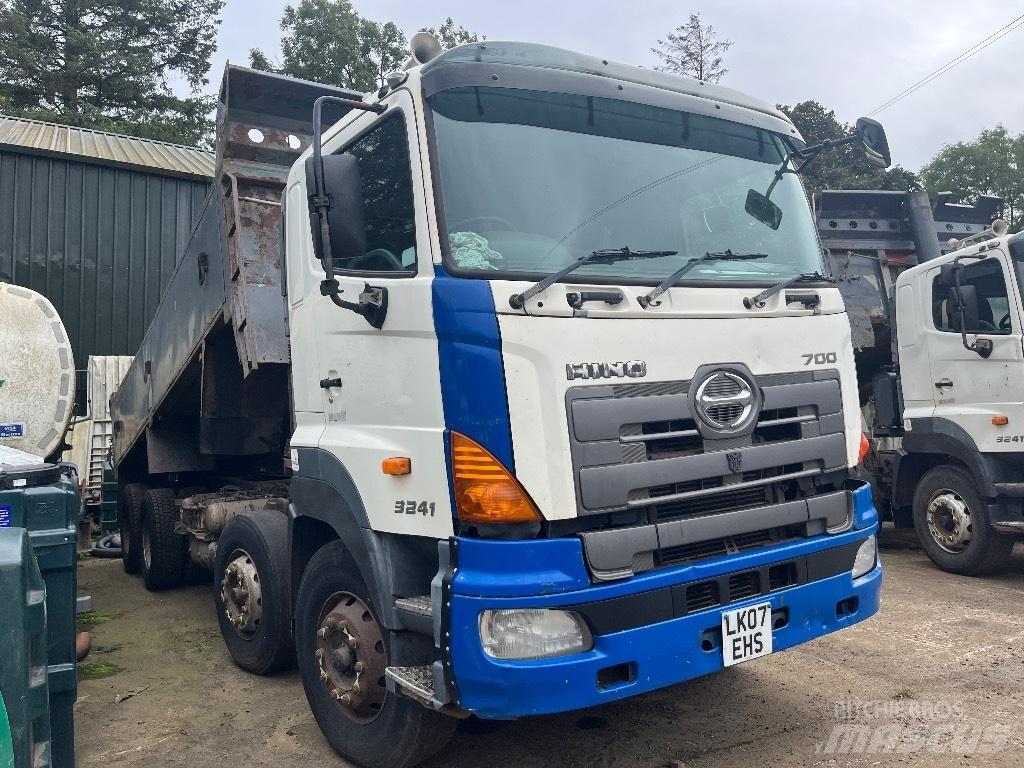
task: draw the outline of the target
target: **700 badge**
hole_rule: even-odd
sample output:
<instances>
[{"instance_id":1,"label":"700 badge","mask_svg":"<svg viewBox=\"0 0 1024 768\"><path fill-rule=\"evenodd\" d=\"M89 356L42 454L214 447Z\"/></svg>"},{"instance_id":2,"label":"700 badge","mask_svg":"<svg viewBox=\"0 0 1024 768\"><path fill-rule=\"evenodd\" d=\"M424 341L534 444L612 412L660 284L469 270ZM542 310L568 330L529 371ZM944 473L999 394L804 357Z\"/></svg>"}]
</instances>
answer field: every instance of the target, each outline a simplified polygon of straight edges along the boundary
<instances>
[{"instance_id":1,"label":"700 badge","mask_svg":"<svg viewBox=\"0 0 1024 768\"><path fill-rule=\"evenodd\" d=\"M396 500L393 513L398 514L414 515L418 514L427 517L433 517L435 514L435 503L431 502L411 500Z\"/></svg>"}]
</instances>

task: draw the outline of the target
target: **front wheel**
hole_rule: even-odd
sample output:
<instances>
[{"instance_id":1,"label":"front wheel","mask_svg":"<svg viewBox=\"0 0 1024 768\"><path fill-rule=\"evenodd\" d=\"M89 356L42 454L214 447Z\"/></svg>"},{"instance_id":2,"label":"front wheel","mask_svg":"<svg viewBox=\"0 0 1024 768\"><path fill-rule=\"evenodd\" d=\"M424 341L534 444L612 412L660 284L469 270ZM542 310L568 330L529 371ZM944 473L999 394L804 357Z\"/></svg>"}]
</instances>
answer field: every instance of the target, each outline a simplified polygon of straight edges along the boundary
<instances>
[{"instance_id":1,"label":"front wheel","mask_svg":"<svg viewBox=\"0 0 1024 768\"><path fill-rule=\"evenodd\" d=\"M361 768L409 768L439 751L451 739L457 721L386 690L385 671L388 665L388 633L379 623L367 589L342 543L332 542L316 553L309 563L299 586L295 614L296 654L306 696L319 727L337 753Z\"/></svg>"},{"instance_id":2,"label":"front wheel","mask_svg":"<svg viewBox=\"0 0 1024 768\"><path fill-rule=\"evenodd\" d=\"M290 607L288 573L288 519L282 512L258 511L235 517L225 528L218 543L214 568L214 590L217 613L222 635L232 657L240 667L256 674L267 674L287 666L294 657L290 623Z\"/></svg>"},{"instance_id":3,"label":"front wheel","mask_svg":"<svg viewBox=\"0 0 1024 768\"><path fill-rule=\"evenodd\" d=\"M942 570L963 575L980 575L995 572L1005 566L1015 542L1011 537L1000 534L991 527L987 507L968 472L958 466L944 465L931 469L923 476L916 489L913 502L913 519L918 538L930 559Z\"/></svg>"}]
</instances>

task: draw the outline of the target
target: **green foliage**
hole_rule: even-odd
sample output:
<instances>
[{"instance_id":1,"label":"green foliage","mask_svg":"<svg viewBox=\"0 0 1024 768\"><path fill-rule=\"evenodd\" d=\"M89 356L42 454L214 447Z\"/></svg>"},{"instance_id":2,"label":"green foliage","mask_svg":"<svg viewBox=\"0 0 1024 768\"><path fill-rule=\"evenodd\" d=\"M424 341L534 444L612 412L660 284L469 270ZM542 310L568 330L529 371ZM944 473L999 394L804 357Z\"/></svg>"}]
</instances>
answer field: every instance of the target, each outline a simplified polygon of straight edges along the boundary
<instances>
[{"instance_id":1,"label":"green foliage","mask_svg":"<svg viewBox=\"0 0 1024 768\"><path fill-rule=\"evenodd\" d=\"M662 40L658 40L657 47L651 49L663 62L655 68L707 82L716 83L729 71L724 67L724 55L733 44L732 41L719 41L712 25L704 26L699 13L689 15L687 22L677 27Z\"/></svg>"},{"instance_id":2,"label":"green foliage","mask_svg":"<svg viewBox=\"0 0 1024 768\"><path fill-rule=\"evenodd\" d=\"M104 661L93 663L79 663L78 668L79 678L87 680L92 680L101 679L115 675L124 670L120 666Z\"/></svg>"},{"instance_id":3,"label":"green foliage","mask_svg":"<svg viewBox=\"0 0 1024 768\"><path fill-rule=\"evenodd\" d=\"M427 27L421 30L429 33L437 39L445 50L453 48L466 43L478 42L487 39L471 32L461 25L456 26L452 18L448 17L442 25L437 28Z\"/></svg>"},{"instance_id":4,"label":"green foliage","mask_svg":"<svg viewBox=\"0 0 1024 768\"><path fill-rule=\"evenodd\" d=\"M386 74L400 69L409 54L407 36L392 22L380 23L362 18L353 7L350 0L300 0L296 6L286 6L281 20L282 38L282 60L277 64L258 48L250 50L250 65L254 68L366 92L381 87ZM476 36L449 18L436 30L428 28L447 47L477 40Z\"/></svg>"},{"instance_id":5,"label":"green foliage","mask_svg":"<svg viewBox=\"0 0 1024 768\"><path fill-rule=\"evenodd\" d=\"M76 618L76 623L82 626L89 627L109 622L120 615L118 611L109 612L91 611L87 611L79 614Z\"/></svg>"},{"instance_id":6,"label":"green foliage","mask_svg":"<svg viewBox=\"0 0 1024 768\"><path fill-rule=\"evenodd\" d=\"M0 106L8 114L185 143L196 144L209 135L212 99L200 95L216 44L216 33L224 0L0 0ZM182 79L192 92L185 98L174 95L171 85Z\"/></svg>"},{"instance_id":7,"label":"green foliage","mask_svg":"<svg viewBox=\"0 0 1024 768\"><path fill-rule=\"evenodd\" d=\"M875 168L867 162L859 145L854 144L824 152L802 169L801 176L805 187L811 193L829 189L873 189L906 191L922 189L920 181L914 173L898 165L885 169ZM779 109L789 116L809 146L827 140L836 140L848 136L853 130L852 126L840 122L833 111L814 101L804 101L793 106L779 105Z\"/></svg>"},{"instance_id":8,"label":"green foliage","mask_svg":"<svg viewBox=\"0 0 1024 768\"><path fill-rule=\"evenodd\" d=\"M1024 178L1021 173L1024 168L1024 134L1012 135L1001 124L994 128L983 131L976 140L945 145L929 164L921 170L921 175L927 189L931 192L951 191L958 202L971 203L982 195L1000 196L1004 202L1003 216L1010 225L1011 231L1018 231L1024 224Z\"/></svg>"}]
</instances>

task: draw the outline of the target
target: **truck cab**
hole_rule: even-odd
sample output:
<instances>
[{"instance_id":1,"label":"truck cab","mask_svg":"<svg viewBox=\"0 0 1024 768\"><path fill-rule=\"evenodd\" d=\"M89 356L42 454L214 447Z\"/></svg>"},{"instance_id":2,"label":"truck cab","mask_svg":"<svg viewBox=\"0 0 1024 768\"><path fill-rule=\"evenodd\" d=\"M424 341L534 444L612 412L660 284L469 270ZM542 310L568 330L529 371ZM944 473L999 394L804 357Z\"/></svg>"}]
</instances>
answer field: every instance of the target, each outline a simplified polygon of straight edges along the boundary
<instances>
[{"instance_id":1,"label":"truck cab","mask_svg":"<svg viewBox=\"0 0 1024 768\"><path fill-rule=\"evenodd\" d=\"M143 577L155 588L170 587L187 559L211 566L223 636L236 663L260 674L297 659L309 705L331 746L358 766L409 766L441 748L462 716L502 719L568 711L640 694L764 656L863 621L877 612L882 576L870 488L854 476L863 443L849 322L839 292L828 276L804 190L788 164L807 149L793 124L777 109L733 90L544 46L488 41L416 57L375 95L317 91L312 137L293 116L258 130L256 109L230 104L249 90L271 111L312 84L260 83L256 73L237 73L238 87L222 89L220 196L238 205L221 216L221 197L213 197L196 234L208 243L182 262L147 339L174 338L169 348L147 341L115 404L115 452L126 520L140 520ZM206 299L186 341L171 334L199 279ZM282 173L258 163L290 147L294 164ZM269 258L269 221L280 221L277 257ZM276 147L246 144L256 134ZM266 191L280 180L279 203Z\"/></svg>"},{"instance_id":2,"label":"truck cab","mask_svg":"<svg viewBox=\"0 0 1024 768\"><path fill-rule=\"evenodd\" d=\"M982 573L1003 566L1017 536L1024 532L1022 467L1024 435L1024 321L1019 264L1024 255L1024 243L1018 235L988 237L904 271L894 286L898 370L881 376L875 394L882 393L879 421L900 438L898 448L891 452L893 506L910 513L924 547L939 566L955 572Z\"/></svg>"}]
</instances>

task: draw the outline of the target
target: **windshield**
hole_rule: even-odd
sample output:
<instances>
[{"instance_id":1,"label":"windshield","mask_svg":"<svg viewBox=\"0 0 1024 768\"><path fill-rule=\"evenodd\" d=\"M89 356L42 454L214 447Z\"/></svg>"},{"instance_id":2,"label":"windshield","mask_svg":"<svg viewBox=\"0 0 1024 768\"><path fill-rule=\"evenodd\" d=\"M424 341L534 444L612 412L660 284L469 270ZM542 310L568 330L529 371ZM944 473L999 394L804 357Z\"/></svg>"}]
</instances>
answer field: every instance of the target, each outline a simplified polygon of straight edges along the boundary
<instances>
[{"instance_id":1,"label":"windshield","mask_svg":"<svg viewBox=\"0 0 1024 768\"><path fill-rule=\"evenodd\" d=\"M457 269L529 277L545 276L597 249L623 248L678 251L674 256L582 265L573 275L658 282L692 258L719 251L767 254L766 258L746 261L711 261L697 265L681 282L730 281L770 283L805 272L823 271L820 246L802 187L793 173L782 177L771 198L783 211L781 227L774 231L743 211L748 189L765 190L793 142L772 132L726 120L612 99L511 89L467 87L441 91L430 98L451 265Z\"/></svg>"}]
</instances>

